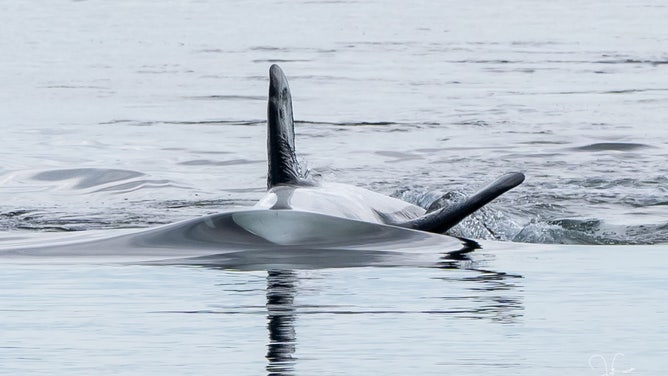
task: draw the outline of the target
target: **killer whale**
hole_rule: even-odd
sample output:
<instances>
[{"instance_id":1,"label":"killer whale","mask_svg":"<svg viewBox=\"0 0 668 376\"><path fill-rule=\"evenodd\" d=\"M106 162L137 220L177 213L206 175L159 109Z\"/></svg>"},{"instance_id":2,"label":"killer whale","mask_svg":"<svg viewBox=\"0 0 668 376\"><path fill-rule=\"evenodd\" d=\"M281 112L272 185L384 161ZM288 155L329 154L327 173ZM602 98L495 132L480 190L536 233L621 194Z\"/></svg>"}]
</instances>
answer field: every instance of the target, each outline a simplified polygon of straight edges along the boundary
<instances>
[{"instance_id":1,"label":"killer whale","mask_svg":"<svg viewBox=\"0 0 668 376\"><path fill-rule=\"evenodd\" d=\"M462 202L435 210L428 213L423 208L360 188L333 184L318 184L307 179L298 162L295 151L295 136L291 94L287 78L280 67L274 63L269 70L270 80L267 115L267 134L268 170L267 178L268 196L261 200L256 206L273 210L282 210L289 209L307 211L316 209L320 212L345 218L437 233L444 233L465 218L502 194L522 183L525 177L519 172L510 173L502 176ZM259 227L252 230L258 231Z\"/></svg>"},{"instance_id":2,"label":"killer whale","mask_svg":"<svg viewBox=\"0 0 668 376\"><path fill-rule=\"evenodd\" d=\"M188 265L210 265L242 269L323 267L433 265L442 262L443 253L467 251L475 247L472 242L442 235L463 219L505 192L519 185L525 179L522 173L511 173L503 176L463 201L453 205L429 211L404 201L350 185L315 181L302 170L296 154L291 92L285 75L278 65L271 65L270 69L267 115L267 194L252 207L240 210L232 210L144 230L120 230L86 231L70 236L35 234L0 234L0 258L6 261L29 262L47 259L51 262L90 261Z\"/></svg>"}]
</instances>

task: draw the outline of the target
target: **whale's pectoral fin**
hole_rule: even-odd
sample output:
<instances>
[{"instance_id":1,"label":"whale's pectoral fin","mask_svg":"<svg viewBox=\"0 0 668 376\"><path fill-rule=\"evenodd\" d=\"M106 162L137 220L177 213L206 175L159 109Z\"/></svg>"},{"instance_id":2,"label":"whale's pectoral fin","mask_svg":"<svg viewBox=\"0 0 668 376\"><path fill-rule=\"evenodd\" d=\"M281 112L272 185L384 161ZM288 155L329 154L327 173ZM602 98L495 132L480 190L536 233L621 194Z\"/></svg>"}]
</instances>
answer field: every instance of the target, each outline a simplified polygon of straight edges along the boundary
<instances>
[{"instance_id":1,"label":"whale's pectoral fin","mask_svg":"<svg viewBox=\"0 0 668 376\"><path fill-rule=\"evenodd\" d=\"M398 224L398 226L425 231L440 233L444 233L465 218L502 194L522 183L526 177L521 173L510 173L502 176L473 195L462 201L454 204L426 214L418 218L402 223Z\"/></svg>"},{"instance_id":2,"label":"whale's pectoral fin","mask_svg":"<svg viewBox=\"0 0 668 376\"><path fill-rule=\"evenodd\" d=\"M267 141L268 153L268 171L267 180L268 188L282 184L297 184L301 182L299 165L295 153L295 142L294 125L291 94L287 79L280 67L274 64L270 69L270 82L267 113L267 119L268 137Z\"/></svg>"}]
</instances>

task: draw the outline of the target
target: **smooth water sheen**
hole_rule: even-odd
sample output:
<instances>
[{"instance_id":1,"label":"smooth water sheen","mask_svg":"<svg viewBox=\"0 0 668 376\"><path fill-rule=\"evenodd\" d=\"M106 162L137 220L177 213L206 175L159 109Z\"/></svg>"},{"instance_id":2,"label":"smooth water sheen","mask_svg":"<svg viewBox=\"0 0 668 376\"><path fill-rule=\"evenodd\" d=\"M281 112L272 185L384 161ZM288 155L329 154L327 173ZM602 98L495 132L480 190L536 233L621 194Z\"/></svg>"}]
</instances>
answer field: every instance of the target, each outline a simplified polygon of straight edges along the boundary
<instances>
[{"instance_id":1,"label":"smooth water sheen","mask_svg":"<svg viewBox=\"0 0 668 376\"><path fill-rule=\"evenodd\" d=\"M662 1L440 2L356 1L127 1L115 2L77 1L0 3L0 110L3 134L0 138L0 225L2 246L27 239L48 248L71 236L96 239L107 235L79 230L128 231L251 206L264 195L266 182L265 118L269 65L279 63L289 78L293 94L297 151L315 178L363 187L426 207L439 197L452 203L508 171L523 171L528 180L452 230L452 234L481 240L484 249L448 257L451 246L422 248L416 260L394 253L388 262L375 263L383 245L342 255L332 250L309 254L308 269L266 272L260 265L265 259L299 260L305 250L277 248L264 254L241 254L199 267L117 263L118 258L57 257L28 263L3 260L0 275L0 375L187 374L359 374L562 375L663 374L667 365L665 268L668 237L668 6ZM188 240L176 233L175 244Z\"/></svg>"}]
</instances>

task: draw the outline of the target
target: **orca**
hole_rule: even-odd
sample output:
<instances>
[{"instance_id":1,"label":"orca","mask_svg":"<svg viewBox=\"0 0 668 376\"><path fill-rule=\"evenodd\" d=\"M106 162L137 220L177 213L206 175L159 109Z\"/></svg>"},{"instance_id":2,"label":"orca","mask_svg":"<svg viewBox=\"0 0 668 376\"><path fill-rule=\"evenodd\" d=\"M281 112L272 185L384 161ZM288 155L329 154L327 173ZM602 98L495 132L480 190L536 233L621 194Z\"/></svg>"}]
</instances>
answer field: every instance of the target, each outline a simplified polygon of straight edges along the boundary
<instances>
[{"instance_id":1,"label":"orca","mask_svg":"<svg viewBox=\"0 0 668 376\"><path fill-rule=\"evenodd\" d=\"M118 230L84 231L73 236L45 236L34 234L0 234L0 259L22 262L47 258L51 261L110 261L178 265L204 265L242 269L324 267L433 265L444 261L442 252L455 255L467 252L477 247L475 242L444 235L450 228L497 197L523 182L524 174L517 172L504 175L466 199L453 205L428 210L404 201L351 185L320 182L309 177L299 164L295 148L295 136L291 93L286 76L278 65L271 65L269 73L269 89L267 113L267 194L251 208L223 212L143 230Z\"/></svg>"},{"instance_id":2,"label":"orca","mask_svg":"<svg viewBox=\"0 0 668 376\"><path fill-rule=\"evenodd\" d=\"M272 238L283 236L299 228L296 224L283 221L279 211L292 210L320 213L343 218L436 233L444 233L468 216L504 193L522 183L525 178L522 173L514 172L502 176L463 201L427 213L425 209L403 201L360 188L341 184L319 183L307 179L296 157L294 123L291 94L287 78L280 67L275 64L270 67L269 73L270 79L267 115L267 136L268 167L267 180L268 194L255 206L262 208L277 211L273 222L252 223L241 220L239 225L260 236Z\"/></svg>"}]
</instances>

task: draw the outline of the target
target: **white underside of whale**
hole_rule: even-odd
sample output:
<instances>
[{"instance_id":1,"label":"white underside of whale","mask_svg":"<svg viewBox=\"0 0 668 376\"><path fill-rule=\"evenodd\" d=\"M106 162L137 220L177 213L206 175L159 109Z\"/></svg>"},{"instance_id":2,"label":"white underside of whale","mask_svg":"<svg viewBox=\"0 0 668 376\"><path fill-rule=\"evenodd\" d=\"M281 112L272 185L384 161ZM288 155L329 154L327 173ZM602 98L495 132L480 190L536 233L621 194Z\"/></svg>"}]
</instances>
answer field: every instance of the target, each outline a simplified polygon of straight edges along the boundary
<instances>
[{"instance_id":1,"label":"white underside of whale","mask_svg":"<svg viewBox=\"0 0 668 376\"><path fill-rule=\"evenodd\" d=\"M318 213L349 219L381 224L398 223L424 215L424 209L410 203L361 188L344 184L328 183L316 186L277 186L270 189L265 197L254 206L258 208L276 210L287 209Z\"/></svg>"},{"instance_id":2,"label":"white underside of whale","mask_svg":"<svg viewBox=\"0 0 668 376\"><path fill-rule=\"evenodd\" d=\"M270 189L267 195L256 204L255 208L264 211L261 215L256 210L234 213L233 218L234 222L251 233L277 244L284 245L291 245L320 240L336 238L343 239L366 231L360 228L358 221L380 224L399 223L423 215L424 209L406 202L364 189L343 184L327 184L319 186L277 186ZM331 221L327 217L336 217L355 221ZM306 216L301 213L312 213L323 214L326 216Z\"/></svg>"}]
</instances>

